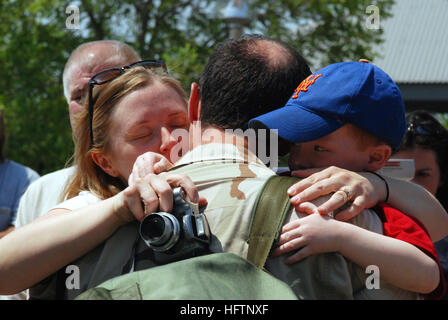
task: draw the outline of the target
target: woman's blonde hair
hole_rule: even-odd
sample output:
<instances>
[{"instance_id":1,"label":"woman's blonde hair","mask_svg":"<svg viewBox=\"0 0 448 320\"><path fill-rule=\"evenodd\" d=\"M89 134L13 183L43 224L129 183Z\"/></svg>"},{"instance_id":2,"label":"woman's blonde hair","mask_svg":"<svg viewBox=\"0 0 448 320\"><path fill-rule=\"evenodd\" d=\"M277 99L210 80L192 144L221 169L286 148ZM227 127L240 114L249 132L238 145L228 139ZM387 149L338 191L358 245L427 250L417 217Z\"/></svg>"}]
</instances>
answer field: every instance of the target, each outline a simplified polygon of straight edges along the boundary
<instances>
[{"instance_id":1,"label":"woman's blonde hair","mask_svg":"<svg viewBox=\"0 0 448 320\"><path fill-rule=\"evenodd\" d=\"M92 123L94 142L91 144L89 127L88 102L86 102L83 109L75 118L75 122L73 132L73 138L75 146L75 150L72 161L75 166L75 171L63 194L63 199L69 199L76 196L82 191L86 190L91 192L101 199L106 199L118 193L126 187L126 184L118 178L110 176L101 169L92 159L92 154L99 153L104 154L107 150L111 136L110 133L111 117L114 106L125 96L134 91L158 82L175 90L187 105L187 96L181 85L177 80L165 73L160 74L143 67L136 67L126 71L115 79L108 83L94 87L93 94L94 107Z\"/></svg>"}]
</instances>

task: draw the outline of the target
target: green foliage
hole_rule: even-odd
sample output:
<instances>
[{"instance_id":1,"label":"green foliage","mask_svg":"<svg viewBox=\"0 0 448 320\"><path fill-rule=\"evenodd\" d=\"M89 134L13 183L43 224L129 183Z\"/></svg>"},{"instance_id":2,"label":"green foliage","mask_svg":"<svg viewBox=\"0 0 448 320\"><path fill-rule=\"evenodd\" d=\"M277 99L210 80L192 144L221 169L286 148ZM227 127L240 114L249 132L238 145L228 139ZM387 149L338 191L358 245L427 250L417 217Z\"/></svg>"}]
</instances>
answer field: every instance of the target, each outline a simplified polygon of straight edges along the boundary
<instances>
[{"instance_id":1,"label":"green foliage","mask_svg":"<svg viewBox=\"0 0 448 320\"><path fill-rule=\"evenodd\" d=\"M441 114L436 114L436 117L444 127L448 130L448 113L439 113Z\"/></svg>"},{"instance_id":2,"label":"green foliage","mask_svg":"<svg viewBox=\"0 0 448 320\"><path fill-rule=\"evenodd\" d=\"M100 39L117 39L132 45L144 59L161 58L166 60L171 73L181 81L187 91L192 81L198 81L204 64L216 45L228 37L229 28L222 18L222 11L228 0L147 0L143 1L43 0L30 1L2 0L0 4L0 61L2 72L0 79L0 106L4 111L8 139L7 156L34 169L43 174L63 167L73 151L67 105L63 96L62 79L62 70L71 51L83 42ZM281 39L289 43L301 52L315 69L333 62L363 58L372 59L376 53L372 49L381 39L381 30L370 30L365 27L366 9L372 2L368 0L340 0L336 1L308 0L284 0L280 1L248 0L252 22L245 27L245 32L260 33ZM80 14L80 29L66 29L67 16L66 8L70 5L78 5ZM383 19L388 16L393 0L376 1Z\"/></svg>"}]
</instances>

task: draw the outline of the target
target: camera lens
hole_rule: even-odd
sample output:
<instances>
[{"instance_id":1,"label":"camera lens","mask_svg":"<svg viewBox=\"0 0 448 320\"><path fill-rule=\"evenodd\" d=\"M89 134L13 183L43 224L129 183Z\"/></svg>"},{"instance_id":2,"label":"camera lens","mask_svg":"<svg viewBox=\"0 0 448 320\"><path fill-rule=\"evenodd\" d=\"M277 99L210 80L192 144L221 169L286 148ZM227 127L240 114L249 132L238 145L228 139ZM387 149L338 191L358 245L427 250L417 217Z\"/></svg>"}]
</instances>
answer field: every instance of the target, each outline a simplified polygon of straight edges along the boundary
<instances>
[{"instance_id":1,"label":"camera lens","mask_svg":"<svg viewBox=\"0 0 448 320\"><path fill-rule=\"evenodd\" d=\"M180 228L179 223L174 215L162 212L158 213L154 213L149 215L144 218L140 225L140 234L142 238L147 244L156 251L164 251L168 250L175 245L178 240L180 236Z\"/></svg>"},{"instance_id":2,"label":"camera lens","mask_svg":"<svg viewBox=\"0 0 448 320\"><path fill-rule=\"evenodd\" d=\"M150 239L153 238L158 238L162 236L166 226L165 222L163 218L157 215L152 215L155 217L150 217L148 223L145 224L142 229L142 232L146 234Z\"/></svg>"}]
</instances>

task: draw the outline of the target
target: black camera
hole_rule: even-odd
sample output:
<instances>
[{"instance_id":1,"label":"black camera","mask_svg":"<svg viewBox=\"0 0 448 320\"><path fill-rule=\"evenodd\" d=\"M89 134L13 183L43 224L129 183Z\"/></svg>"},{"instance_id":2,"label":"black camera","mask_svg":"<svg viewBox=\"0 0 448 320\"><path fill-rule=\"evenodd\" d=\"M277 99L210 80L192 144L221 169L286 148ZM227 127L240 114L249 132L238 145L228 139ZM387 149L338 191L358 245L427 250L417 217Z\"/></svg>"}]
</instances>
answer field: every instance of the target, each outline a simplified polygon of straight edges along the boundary
<instances>
[{"instance_id":1,"label":"black camera","mask_svg":"<svg viewBox=\"0 0 448 320\"><path fill-rule=\"evenodd\" d=\"M187 200L185 192L181 187L173 189L173 209L171 213L163 212L159 212L147 215L140 224L139 232L146 245L153 250L156 263L162 264L211 253L209 247L211 238L210 229L206 217L199 209L198 205L194 204Z\"/></svg>"}]
</instances>

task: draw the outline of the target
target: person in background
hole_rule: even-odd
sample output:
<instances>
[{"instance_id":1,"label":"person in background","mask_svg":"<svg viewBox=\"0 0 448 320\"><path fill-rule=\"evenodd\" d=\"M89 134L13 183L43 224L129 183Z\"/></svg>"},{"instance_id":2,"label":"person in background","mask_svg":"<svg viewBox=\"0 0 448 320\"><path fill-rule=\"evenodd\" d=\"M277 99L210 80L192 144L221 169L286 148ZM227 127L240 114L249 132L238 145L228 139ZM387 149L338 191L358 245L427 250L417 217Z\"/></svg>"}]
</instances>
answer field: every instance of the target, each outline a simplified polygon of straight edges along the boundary
<instances>
[{"instance_id":1,"label":"person in background","mask_svg":"<svg viewBox=\"0 0 448 320\"><path fill-rule=\"evenodd\" d=\"M15 228L12 225L16 215L20 198L31 182L39 178L39 175L34 170L6 158L5 157L4 153L6 138L3 111L0 109L0 239Z\"/></svg>"},{"instance_id":2,"label":"person in background","mask_svg":"<svg viewBox=\"0 0 448 320\"><path fill-rule=\"evenodd\" d=\"M118 68L132 63L141 60L139 56L133 48L126 44L115 40L100 40L85 43L81 45L73 51L66 63L63 73L63 79L64 95L67 100L71 125L73 130L74 117L83 110L83 104L87 96L88 83L90 78L97 73L110 68ZM14 223L15 228L19 228L31 222L47 212L57 204L61 202L61 198L64 188L68 184L70 176L74 173L74 167L68 167L48 174L42 177L32 184L22 198L20 202L16 219Z\"/></svg>"},{"instance_id":3,"label":"person in background","mask_svg":"<svg viewBox=\"0 0 448 320\"><path fill-rule=\"evenodd\" d=\"M408 127L400 149L394 156L394 158L414 159L415 165L415 173L412 182L418 184L423 187L438 199L445 209L448 209L448 130L441 125L439 121L428 112L421 110L417 110L408 114L406 117ZM439 241L435 242L435 247L438 254L446 279L448 275L448 237ZM443 299L448 300L448 294L446 293Z\"/></svg>"},{"instance_id":4,"label":"person in background","mask_svg":"<svg viewBox=\"0 0 448 320\"><path fill-rule=\"evenodd\" d=\"M374 172L380 169L394 151L398 149L406 130L404 103L397 86L384 71L372 64L360 61L336 63L319 70L299 85L286 105L271 112L257 117L250 124L278 130L279 137L295 143L290 152L289 165L292 170L337 166L343 169L361 172ZM326 224L320 214L313 214L301 220L285 226L278 243L280 247L272 252L275 256L299 249L286 259L285 263L293 263L322 250L332 250L332 245L340 253L350 260L361 265L376 264L381 270L381 278L408 290L427 294L427 298L440 298L444 290L439 281L441 272L433 244L428 234L407 216L386 204L378 204L371 209L377 213L384 225L380 233L389 236L369 239L372 233L349 223L338 221L337 214L333 224ZM342 203L348 203L355 192L345 184L336 189L334 196L341 198ZM318 213L317 208L305 202L299 209L309 213ZM416 189L428 197L425 191L409 182L404 182L407 186ZM386 191L380 198L380 202L388 202L390 193ZM415 193L414 198L424 201L424 198ZM329 243L333 233L339 236ZM355 247L361 243L367 246L360 248ZM359 253L366 254L363 259ZM395 250L388 251L396 245ZM395 231L403 229L399 234ZM401 240L397 242L389 238Z\"/></svg>"},{"instance_id":5,"label":"person in background","mask_svg":"<svg viewBox=\"0 0 448 320\"><path fill-rule=\"evenodd\" d=\"M74 118L79 112L83 110L83 103L87 96L88 82L91 77L97 73L106 69L123 66L141 60L140 57L134 49L128 45L119 41L111 40L100 40L84 43L77 47L71 54L65 65L63 73L63 83L64 95L67 102L70 119L70 123L73 129ZM18 204L17 214L10 229L19 228L33 221L37 218L46 213L57 204L61 202L62 194L66 185L70 182L70 177L74 172L74 167L72 166L44 175L31 184L23 195ZM27 293L19 294L6 297L6 299L27 299ZM3 295L0 299L5 299Z\"/></svg>"}]
</instances>

